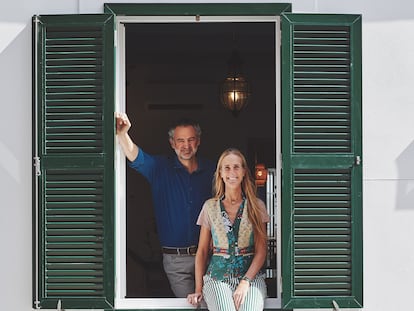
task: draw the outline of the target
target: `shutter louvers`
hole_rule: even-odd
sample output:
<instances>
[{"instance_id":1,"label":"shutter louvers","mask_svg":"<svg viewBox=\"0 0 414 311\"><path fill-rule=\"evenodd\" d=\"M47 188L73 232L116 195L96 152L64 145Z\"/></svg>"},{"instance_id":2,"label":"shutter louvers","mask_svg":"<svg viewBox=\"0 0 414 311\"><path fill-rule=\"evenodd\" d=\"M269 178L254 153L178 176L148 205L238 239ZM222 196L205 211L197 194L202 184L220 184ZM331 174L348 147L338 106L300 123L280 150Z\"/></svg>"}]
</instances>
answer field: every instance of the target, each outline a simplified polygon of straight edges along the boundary
<instances>
[{"instance_id":1,"label":"shutter louvers","mask_svg":"<svg viewBox=\"0 0 414 311\"><path fill-rule=\"evenodd\" d=\"M347 27L339 26L324 27L295 25L293 30L294 42L293 68L294 76L294 152L350 152L350 147L350 52L349 32Z\"/></svg>"},{"instance_id":2,"label":"shutter louvers","mask_svg":"<svg viewBox=\"0 0 414 311\"><path fill-rule=\"evenodd\" d=\"M46 172L46 180L45 195L46 199L45 222L45 263L46 291L49 297L82 296L100 296L104 294L103 277L104 268L103 247L104 234L103 229L103 170L83 170L69 172L65 170L52 170Z\"/></svg>"},{"instance_id":3,"label":"shutter louvers","mask_svg":"<svg viewBox=\"0 0 414 311\"><path fill-rule=\"evenodd\" d=\"M77 153L93 153L102 152L103 145L102 140L102 118L103 90L102 55L103 41L102 34L98 28L93 28L86 32L81 29L72 31L68 28L57 27L46 32L45 49L45 59L46 65L45 80L46 102L45 111L46 125L45 129L46 153L72 152Z\"/></svg>"},{"instance_id":4,"label":"shutter louvers","mask_svg":"<svg viewBox=\"0 0 414 311\"><path fill-rule=\"evenodd\" d=\"M334 300L341 308L362 307L362 166L356 164L356 158L361 156L361 127L360 50L360 17L349 15L325 15L289 14L282 14L282 166L282 267L283 285L282 306L287 309L298 308L332 308Z\"/></svg>"},{"instance_id":5,"label":"shutter louvers","mask_svg":"<svg viewBox=\"0 0 414 311\"><path fill-rule=\"evenodd\" d=\"M351 218L350 185L350 170L320 170L296 169L294 175L294 204L295 208L294 221L294 240L295 266L294 296L305 296L321 295L334 296L349 296L351 287L351 276L350 272L351 262L351 229L350 222Z\"/></svg>"},{"instance_id":6,"label":"shutter louvers","mask_svg":"<svg viewBox=\"0 0 414 311\"><path fill-rule=\"evenodd\" d=\"M59 300L64 309L112 308L114 293L114 253L113 249L114 185L114 122L113 118L114 86L113 15L91 15L59 16L36 16L37 40L38 44L36 52L38 61L35 68L38 85L36 133L38 143L37 150L41 165L41 175L36 177L39 219L38 262L37 298L39 308L55 308Z\"/></svg>"}]
</instances>

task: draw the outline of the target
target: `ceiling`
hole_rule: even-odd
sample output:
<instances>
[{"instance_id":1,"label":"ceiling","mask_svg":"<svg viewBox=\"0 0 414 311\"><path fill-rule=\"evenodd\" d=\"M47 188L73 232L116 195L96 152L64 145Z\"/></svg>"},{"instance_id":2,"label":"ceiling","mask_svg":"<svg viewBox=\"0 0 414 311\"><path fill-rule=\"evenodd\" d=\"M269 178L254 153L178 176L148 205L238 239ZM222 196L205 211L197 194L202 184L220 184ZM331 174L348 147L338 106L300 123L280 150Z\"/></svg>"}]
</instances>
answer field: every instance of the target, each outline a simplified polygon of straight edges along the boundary
<instances>
[{"instance_id":1,"label":"ceiling","mask_svg":"<svg viewBox=\"0 0 414 311\"><path fill-rule=\"evenodd\" d=\"M127 42L131 52L136 53L148 60L162 56L166 58L165 51L174 57L176 61L182 59L190 60L208 56L210 58L219 58L228 57L233 49L237 49L242 56L249 58L248 54L253 54L268 53L274 49L275 24L262 22L258 23L247 22L243 23L227 23L222 22L218 23L152 23L126 24L126 30Z\"/></svg>"}]
</instances>

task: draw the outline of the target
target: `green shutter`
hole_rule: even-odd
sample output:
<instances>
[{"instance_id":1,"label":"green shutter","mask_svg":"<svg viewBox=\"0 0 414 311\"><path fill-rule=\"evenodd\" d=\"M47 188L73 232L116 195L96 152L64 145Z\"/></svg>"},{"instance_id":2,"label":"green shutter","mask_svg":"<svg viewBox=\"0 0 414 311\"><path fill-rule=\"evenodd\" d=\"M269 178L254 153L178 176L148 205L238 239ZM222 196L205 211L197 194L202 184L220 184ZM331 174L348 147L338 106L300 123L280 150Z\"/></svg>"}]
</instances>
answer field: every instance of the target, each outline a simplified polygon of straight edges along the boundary
<instances>
[{"instance_id":1,"label":"green shutter","mask_svg":"<svg viewBox=\"0 0 414 311\"><path fill-rule=\"evenodd\" d=\"M35 224L34 229L35 256L34 275L34 307L55 309L59 303L63 309L78 308L112 308L114 297L114 93L114 24L112 15L67 15L63 16L34 16L33 21L34 65L34 104L33 109L34 159L41 164L36 166L33 183Z\"/></svg>"},{"instance_id":2,"label":"green shutter","mask_svg":"<svg viewBox=\"0 0 414 311\"><path fill-rule=\"evenodd\" d=\"M362 193L361 76L361 17L354 15L311 15L282 13L282 186L282 305L284 309L303 308L332 308L335 302L342 308L362 307Z\"/></svg>"}]
</instances>

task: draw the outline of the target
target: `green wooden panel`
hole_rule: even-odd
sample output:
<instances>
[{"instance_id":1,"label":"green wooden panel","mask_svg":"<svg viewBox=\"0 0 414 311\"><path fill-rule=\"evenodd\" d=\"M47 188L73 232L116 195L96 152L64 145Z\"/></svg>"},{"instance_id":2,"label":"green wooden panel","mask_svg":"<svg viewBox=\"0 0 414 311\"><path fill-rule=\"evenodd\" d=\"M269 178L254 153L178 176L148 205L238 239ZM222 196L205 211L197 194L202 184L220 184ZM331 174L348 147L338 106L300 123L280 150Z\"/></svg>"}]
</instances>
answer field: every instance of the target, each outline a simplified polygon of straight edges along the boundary
<instances>
[{"instance_id":1,"label":"green wooden panel","mask_svg":"<svg viewBox=\"0 0 414 311\"><path fill-rule=\"evenodd\" d=\"M333 300L342 308L362 307L362 166L360 160L362 155L361 96L361 18L356 15L326 15L292 14L282 14L282 210L282 270L283 284L282 305L284 309L301 308L333 308Z\"/></svg>"},{"instance_id":2,"label":"green wooden panel","mask_svg":"<svg viewBox=\"0 0 414 311\"><path fill-rule=\"evenodd\" d=\"M278 16L283 12L291 12L291 3L219 3L215 4L209 3L195 3L187 4L183 3L167 4L152 4L148 3L144 4L125 4L107 3L103 5L106 13L111 13L115 15L140 16L194 16L198 15L203 16L223 16L254 15L258 16L263 15L270 15Z\"/></svg>"},{"instance_id":3,"label":"green wooden panel","mask_svg":"<svg viewBox=\"0 0 414 311\"><path fill-rule=\"evenodd\" d=\"M114 300L114 232L113 228L114 210L114 123L113 117L114 89L114 19L112 15L68 15L64 16L37 16L33 17L35 68L34 129L35 137L34 156L40 159L40 175L35 176L35 206L37 235L37 272L35 276L35 306L42 308L55 308L60 299L62 308L112 308Z\"/></svg>"}]
</instances>

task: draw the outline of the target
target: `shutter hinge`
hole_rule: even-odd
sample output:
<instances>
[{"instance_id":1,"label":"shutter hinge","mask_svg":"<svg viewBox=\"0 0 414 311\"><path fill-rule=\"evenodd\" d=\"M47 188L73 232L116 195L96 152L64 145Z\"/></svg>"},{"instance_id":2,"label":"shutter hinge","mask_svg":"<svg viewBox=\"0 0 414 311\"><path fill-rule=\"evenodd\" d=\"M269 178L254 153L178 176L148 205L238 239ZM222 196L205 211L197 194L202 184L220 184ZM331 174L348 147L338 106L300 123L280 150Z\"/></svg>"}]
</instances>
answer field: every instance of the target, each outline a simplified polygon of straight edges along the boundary
<instances>
[{"instance_id":1,"label":"shutter hinge","mask_svg":"<svg viewBox=\"0 0 414 311\"><path fill-rule=\"evenodd\" d=\"M279 33L279 41L278 39L279 43L279 48L281 48L282 44L282 31L281 26L280 24Z\"/></svg>"},{"instance_id":2,"label":"shutter hinge","mask_svg":"<svg viewBox=\"0 0 414 311\"><path fill-rule=\"evenodd\" d=\"M118 32L116 28L114 31L114 48L118 47L117 46L118 37L116 36L118 36Z\"/></svg>"},{"instance_id":3,"label":"shutter hinge","mask_svg":"<svg viewBox=\"0 0 414 311\"><path fill-rule=\"evenodd\" d=\"M360 157L359 155L355 157L355 163L356 165L360 165L361 163L361 155Z\"/></svg>"},{"instance_id":4,"label":"shutter hinge","mask_svg":"<svg viewBox=\"0 0 414 311\"><path fill-rule=\"evenodd\" d=\"M280 278L280 282L279 287L280 285L280 291L279 291L282 295L283 291L282 280L283 279L281 275Z\"/></svg>"},{"instance_id":5,"label":"shutter hinge","mask_svg":"<svg viewBox=\"0 0 414 311\"><path fill-rule=\"evenodd\" d=\"M40 301L36 300L35 302L34 300L35 309L40 309Z\"/></svg>"},{"instance_id":6,"label":"shutter hinge","mask_svg":"<svg viewBox=\"0 0 414 311\"><path fill-rule=\"evenodd\" d=\"M282 171L283 168L283 160L282 153L280 153L279 156L279 166Z\"/></svg>"},{"instance_id":7,"label":"shutter hinge","mask_svg":"<svg viewBox=\"0 0 414 311\"><path fill-rule=\"evenodd\" d=\"M33 164L35 168L35 172L36 176L40 176L41 175L40 162L40 157L35 157L33 158L34 160L34 164Z\"/></svg>"}]
</instances>

